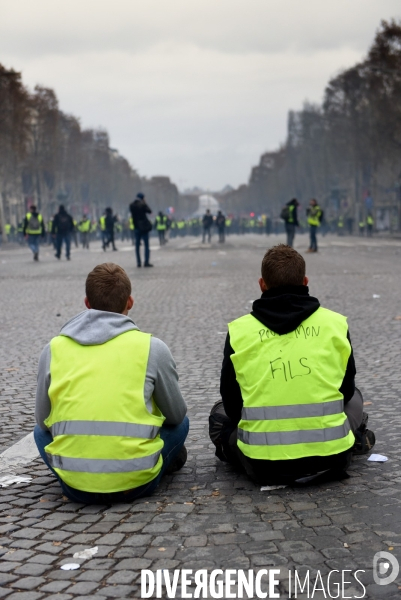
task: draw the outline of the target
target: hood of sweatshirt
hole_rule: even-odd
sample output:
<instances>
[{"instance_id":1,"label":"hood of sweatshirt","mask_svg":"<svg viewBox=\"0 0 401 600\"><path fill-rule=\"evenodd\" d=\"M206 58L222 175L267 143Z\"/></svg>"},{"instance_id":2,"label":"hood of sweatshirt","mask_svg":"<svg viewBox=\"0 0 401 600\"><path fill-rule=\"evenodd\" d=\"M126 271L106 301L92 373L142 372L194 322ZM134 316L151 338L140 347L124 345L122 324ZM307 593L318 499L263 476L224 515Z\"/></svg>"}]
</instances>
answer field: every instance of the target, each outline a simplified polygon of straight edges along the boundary
<instances>
[{"instance_id":1,"label":"hood of sweatshirt","mask_svg":"<svg viewBox=\"0 0 401 600\"><path fill-rule=\"evenodd\" d=\"M286 286L270 289L263 293L260 299L254 301L251 314L269 329L281 335L294 331L301 323L315 312L320 306L318 299L309 295L309 290L307 286Z\"/></svg>"},{"instance_id":2,"label":"hood of sweatshirt","mask_svg":"<svg viewBox=\"0 0 401 600\"><path fill-rule=\"evenodd\" d=\"M139 328L135 325L134 321L127 316L121 314L93 309L89 309L80 313L68 321L61 329L60 334L70 338L82 345L97 345L105 343L121 334L131 330L138 330Z\"/></svg>"}]
</instances>

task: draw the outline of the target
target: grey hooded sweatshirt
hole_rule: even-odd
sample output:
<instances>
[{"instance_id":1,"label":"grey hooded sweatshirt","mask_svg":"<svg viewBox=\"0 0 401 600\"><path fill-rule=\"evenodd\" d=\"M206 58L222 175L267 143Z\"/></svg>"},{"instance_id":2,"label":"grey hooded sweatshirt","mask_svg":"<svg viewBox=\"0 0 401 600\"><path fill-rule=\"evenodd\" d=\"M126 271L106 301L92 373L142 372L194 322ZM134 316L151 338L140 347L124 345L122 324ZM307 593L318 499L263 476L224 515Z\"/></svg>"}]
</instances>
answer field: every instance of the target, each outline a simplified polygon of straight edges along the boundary
<instances>
[{"instance_id":1,"label":"grey hooded sweatshirt","mask_svg":"<svg viewBox=\"0 0 401 600\"><path fill-rule=\"evenodd\" d=\"M144 397L148 411L152 411L152 398L165 418L165 425L176 425L181 423L186 415L187 407L179 388L175 362L168 347L159 339L152 337L151 342L144 388ZM139 329L129 317L121 314L90 309L75 316L62 327L60 334L70 338L82 345L94 345L103 344L125 332ZM48 391L50 386L50 373L51 351L50 344L47 344L41 353L38 369L35 416L37 424L44 430L48 430L44 422L50 413L51 407Z\"/></svg>"}]
</instances>

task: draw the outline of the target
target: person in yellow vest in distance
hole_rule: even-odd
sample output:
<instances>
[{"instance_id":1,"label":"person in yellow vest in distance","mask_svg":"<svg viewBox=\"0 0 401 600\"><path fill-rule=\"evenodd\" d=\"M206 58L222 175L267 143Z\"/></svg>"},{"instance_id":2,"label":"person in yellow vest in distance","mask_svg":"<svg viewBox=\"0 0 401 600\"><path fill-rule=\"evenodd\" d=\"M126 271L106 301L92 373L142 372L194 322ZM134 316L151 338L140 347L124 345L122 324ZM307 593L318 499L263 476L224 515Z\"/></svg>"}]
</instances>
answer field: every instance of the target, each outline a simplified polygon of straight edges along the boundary
<instances>
[{"instance_id":1,"label":"person in yellow vest in distance","mask_svg":"<svg viewBox=\"0 0 401 600\"><path fill-rule=\"evenodd\" d=\"M157 216L156 215L155 226L158 234L160 246L161 246L165 245L166 241L166 237L165 237L167 226L167 216L162 213L164 212L160 211L159 212Z\"/></svg>"},{"instance_id":2,"label":"person in yellow vest in distance","mask_svg":"<svg viewBox=\"0 0 401 600\"><path fill-rule=\"evenodd\" d=\"M290 484L294 481L328 471L330 476L341 476L350 464L352 453L364 454L372 448L375 442L374 433L366 428L367 416L363 411L363 399L355 384L355 365L346 317L321 307L318 299L309 295L304 258L291 247L281 244L268 250L263 258L259 283L262 294L253 304L252 312L229 323L220 380L221 399L211 410L209 432L218 457L245 470L249 477L261 485Z\"/></svg>"},{"instance_id":3,"label":"person in yellow vest in distance","mask_svg":"<svg viewBox=\"0 0 401 600\"><path fill-rule=\"evenodd\" d=\"M366 220L367 228L367 236L370 237L372 236L373 231L374 221L373 217L371 213L369 213Z\"/></svg>"},{"instance_id":4,"label":"person in yellow vest in distance","mask_svg":"<svg viewBox=\"0 0 401 600\"><path fill-rule=\"evenodd\" d=\"M342 215L340 215L338 219L337 226L337 235L342 236L344 235L344 219Z\"/></svg>"},{"instance_id":5,"label":"person in yellow vest in distance","mask_svg":"<svg viewBox=\"0 0 401 600\"><path fill-rule=\"evenodd\" d=\"M310 230L310 244L309 249L306 251L310 253L314 252L318 252L317 239L316 235L317 233L317 229L320 225L322 220L323 214L322 210L315 199L311 199L309 205L307 209L307 219Z\"/></svg>"},{"instance_id":6,"label":"person in yellow vest in distance","mask_svg":"<svg viewBox=\"0 0 401 600\"><path fill-rule=\"evenodd\" d=\"M108 504L116 502L126 502L153 493L163 475L180 469L186 463L187 453L184 445L189 429L186 404L180 392L175 362L168 348L161 340L141 331L128 314L135 302L131 294L131 283L125 271L115 263L105 263L95 267L86 280L85 311L72 318L43 350L39 360L36 401L34 438L42 459L59 480L63 493L74 502Z\"/></svg>"},{"instance_id":7,"label":"person in yellow vest in distance","mask_svg":"<svg viewBox=\"0 0 401 600\"><path fill-rule=\"evenodd\" d=\"M129 217L129 226L131 242L134 247L135 243L135 227L133 217Z\"/></svg>"},{"instance_id":8,"label":"person in yellow vest in distance","mask_svg":"<svg viewBox=\"0 0 401 600\"><path fill-rule=\"evenodd\" d=\"M83 249L89 249L89 238L91 227L91 222L87 215L84 214L82 218L78 224L78 230L80 233L80 240L82 244Z\"/></svg>"},{"instance_id":9,"label":"person in yellow vest in distance","mask_svg":"<svg viewBox=\"0 0 401 600\"><path fill-rule=\"evenodd\" d=\"M38 262L39 258L39 243L40 237L45 238L45 229L43 217L37 210L36 205L31 205L30 209L27 213L24 220L23 233L24 237L27 239L29 248L30 248L33 254L33 259Z\"/></svg>"},{"instance_id":10,"label":"person in yellow vest in distance","mask_svg":"<svg viewBox=\"0 0 401 600\"><path fill-rule=\"evenodd\" d=\"M362 217L362 220L361 218L358 225L359 229L359 234L360 236L364 236L365 226L365 222Z\"/></svg>"}]
</instances>

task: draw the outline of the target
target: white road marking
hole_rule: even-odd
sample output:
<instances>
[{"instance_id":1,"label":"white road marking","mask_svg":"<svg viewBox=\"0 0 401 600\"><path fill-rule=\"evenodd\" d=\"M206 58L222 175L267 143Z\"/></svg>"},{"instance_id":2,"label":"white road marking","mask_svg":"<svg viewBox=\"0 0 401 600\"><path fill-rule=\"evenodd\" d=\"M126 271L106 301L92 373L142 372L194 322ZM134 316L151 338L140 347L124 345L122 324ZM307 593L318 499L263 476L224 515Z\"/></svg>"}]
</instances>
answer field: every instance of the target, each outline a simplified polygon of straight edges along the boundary
<instances>
[{"instance_id":1,"label":"white road marking","mask_svg":"<svg viewBox=\"0 0 401 600\"><path fill-rule=\"evenodd\" d=\"M0 472L7 471L14 468L23 466L30 463L39 456L39 454L33 435L33 431L0 454Z\"/></svg>"}]
</instances>

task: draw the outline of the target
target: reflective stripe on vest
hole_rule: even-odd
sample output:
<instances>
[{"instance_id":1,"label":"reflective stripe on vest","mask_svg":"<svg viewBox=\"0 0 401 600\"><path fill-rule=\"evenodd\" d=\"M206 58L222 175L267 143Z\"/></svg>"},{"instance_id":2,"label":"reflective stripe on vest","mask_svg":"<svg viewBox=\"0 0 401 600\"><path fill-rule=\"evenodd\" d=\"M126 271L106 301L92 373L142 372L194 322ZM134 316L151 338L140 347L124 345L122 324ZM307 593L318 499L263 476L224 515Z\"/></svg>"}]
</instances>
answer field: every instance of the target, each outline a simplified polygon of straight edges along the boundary
<instances>
[{"instance_id":1,"label":"reflective stripe on vest","mask_svg":"<svg viewBox=\"0 0 401 600\"><path fill-rule=\"evenodd\" d=\"M115 492L134 488L149 483L159 474L163 463L161 452L164 444L158 433L165 419L153 401L150 408L145 402L144 391L151 336L136 330L130 330L103 344L84 346L60 334L49 343L51 351L49 396L51 404L51 412L45 423L51 432L54 440L45 448L50 463L63 481L75 489L92 492Z\"/></svg>"},{"instance_id":2,"label":"reflective stripe on vest","mask_svg":"<svg viewBox=\"0 0 401 600\"><path fill-rule=\"evenodd\" d=\"M319 404L301 404L278 406L271 406L248 408L244 408L242 412L242 418L245 420L269 420L314 417L319 417L336 414L343 411L343 400L332 401Z\"/></svg>"},{"instance_id":3,"label":"reflective stripe on vest","mask_svg":"<svg viewBox=\"0 0 401 600\"><path fill-rule=\"evenodd\" d=\"M347 335L346 317L320 307L294 331L283 335L272 332L252 315L246 315L229 324L230 343L234 351L231 357L243 400L243 408L238 428L238 446L245 455L253 459L276 460L295 459L310 456L327 456L340 453L352 447L354 440L344 409L343 396L340 391L351 350Z\"/></svg>"},{"instance_id":4,"label":"reflective stripe on vest","mask_svg":"<svg viewBox=\"0 0 401 600\"><path fill-rule=\"evenodd\" d=\"M127 473L151 469L157 465L159 459L160 451L151 455L140 458L128 459L100 459L74 458L64 457L47 453L47 457L50 463L53 468L68 471L73 471L83 473L95 473L99 474L108 473Z\"/></svg>"},{"instance_id":5,"label":"reflective stripe on vest","mask_svg":"<svg viewBox=\"0 0 401 600\"><path fill-rule=\"evenodd\" d=\"M55 423L49 428L53 437L60 435L86 435L113 436L132 437L148 439L154 439L159 432L160 428L156 426L143 425L132 423L101 421L83 421L78 420L74 421L64 421Z\"/></svg>"},{"instance_id":6,"label":"reflective stripe on vest","mask_svg":"<svg viewBox=\"0 0 401 600\"><path fill-rule=\"evenodd\" d=\"M238 439L245 444L252 445L267 445L271 446L278 445L286 445L323 442L337 440L346 437L350 430L349 423L347 419L344 424L326 429L297 430L293 431L265 432L258 432L254 433L238 429Z\"/></svg>"}]
</instances>

